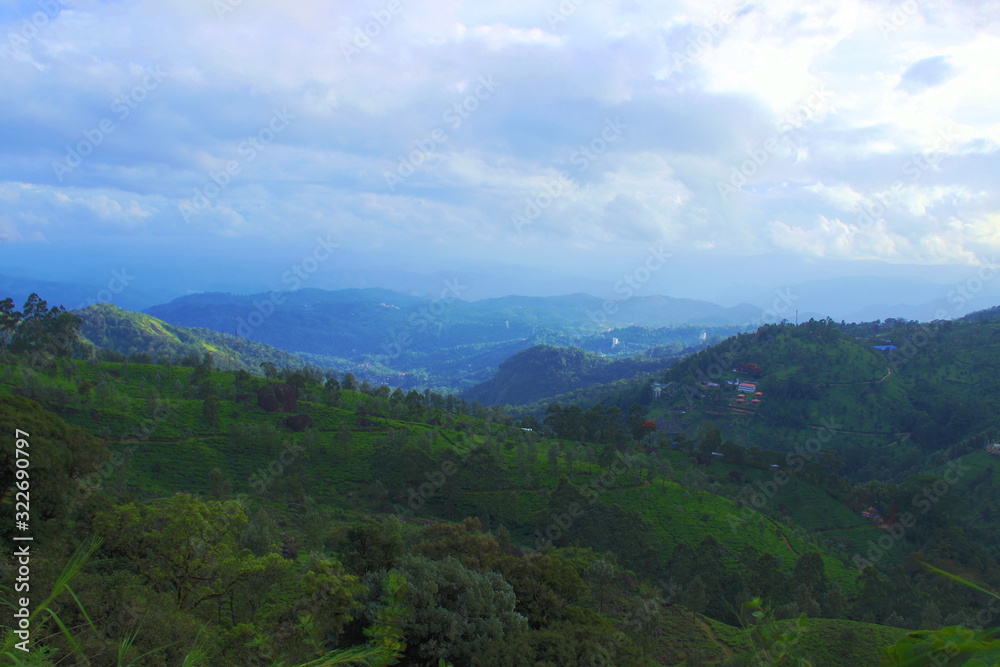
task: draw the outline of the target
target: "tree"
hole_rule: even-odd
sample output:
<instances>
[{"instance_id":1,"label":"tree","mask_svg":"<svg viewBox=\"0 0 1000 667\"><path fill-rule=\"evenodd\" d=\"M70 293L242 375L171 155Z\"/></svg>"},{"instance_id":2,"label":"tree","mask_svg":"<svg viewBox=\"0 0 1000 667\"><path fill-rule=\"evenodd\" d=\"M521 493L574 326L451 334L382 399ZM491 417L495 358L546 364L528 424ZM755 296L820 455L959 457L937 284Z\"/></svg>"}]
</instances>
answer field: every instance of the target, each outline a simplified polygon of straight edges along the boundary
<instances>
[{"instance_id":1,"label":"tree","mask_svg":"<svg viewBox=\"0 0 1000 667\"><path fill-rule=\"evenodd\" d=\"M695 575L693 579L684 587L680 598L680 602L691 611L693 617L704 611L708 603L707 586L699 575Z\"/></svg>"},{"instance_id":2,"label":"tree","mask_svg":"<svg viewBox=\"0 0 1000 667\"><path fill-rule=\"evenodd\" d=\"M391 569L403 552L403 544L399 523L393 520L381 522L366 519L366 521L353 523L346 533L347 544L344 550L344 564L351 573L361 576L374 571Z\"/></svg>"},{"instance_id":3,"label":"tree","mask_svg":"<svg viewBox=\"0 0 1000 667\"><path fill-rule=\"evenodd\" d=\"M490 645L527 630L526 618L515 611L516 599L511 585L497 572L478 573L465 567L456 559L450 556L438 561L418 556L411 556L403 559L397 568L408 584L404 603L411 611L404 623L403 632L409 644L406 651L411 663L444 660L458 664L468 664L475 656L485 653Z\"/></svg>"},{"instance_id":4,"label":"tree","mask_svg":"<svg viewBox=\"0 0 1000 667\"><path fill-rule=\"evenodd\" d=\"M245 370L241 369L235 372L233 385L236 393L245 393L253 391L256 385L253 376Z\"/></svg>"},{"instance_id":5,"label":"tree","mask_svg":"<svg viewBox=\"0 0 1000 667\"><path fill-rule=\"evenodd\" d=\"M642 425L644 421L645 410L641 404L635 402L630 406L627 420L632 436L635 440L639 440L643 436Z\"/></svg>"},{"instance_id":6,"label":"tree","mask_svg":"<svg viewBox=\"0 0 1000 667\"><path fill-rule=\"evenodd\" d=\"M211 428L216 428L218 423L218 412L220 404L220 401L218 397L214 395L210 395L205 398L203 402L203 414Z\"/></svg>"},{"instance_id":7,"label":"tree","mask_svg":"<svg viewBox=\"0 0 1000 667\"><path fill-rule=\"evenodd\" d=\"M231 483L224 476L220 469L217 467L210 470L209 477L211 491L216 500L221 500L227 497L231 494Z\"/></svg>"},{"instance_id":8,"label":"tree","mask_svg":"<svg viewBox=\"0 0 1000 667\"><path fill-rule=\"evenodd\" d=\"M639 431L641 435L639 439L646 438L648 440L652 433L655 433L657 429L657 426L655 422L651 420L644 420L639 427Z\"/></svg>"},{"instance_id":9,"label":"tree","mask_svg":"<svg viewBox=\"0 0 1000 667\"><path fill-rule=\"evenodd\" d=\"M551 444L547 453L548 462L552 470L552 475L555 477L558 473L558 468L559 446L556 444Z\"/></svg>"},{"instance_id":10,"label":"tree","mask_svg":"<svg viewBox=\"0 0 1000 667\"><path fill-rule=\"evenodd\" d=\"M661 619L661 605L656 599L639 599L629 611L626 616L624 624L629 633L642 648L644 657L653 645Z\"/></svg>"},{"instance_id":11,"label":"tree","mask_svg":"<svg viewBox=\"0 0 1000 667\"><path fill-rule=\"evenodd\" d=\"M822 604L822 612L826 618L839 618L846 607L847 603L847 599L839 584L832 584L823 597Z\"/></svg>"},{"instance_id":12,"label":"tree","mask_svg":"<svg viewBox=\"0 0 1000 667\"><path fill-rule=\"evenodd\" d=\"M819 552L811 551L801 554L798 558L792 572L792 579L795 585L802 584L807 585L810 596L819 599L826 591L828 581L825 571L825 565Z\"/></svg>"},{"instance_id":13,"label":"tree","mask_svg":"<svg viewBox=\"0 0 1000 667\"><path fill-rule=\"evenodd\" d=\"M750 619L746 625L753 643L753 665L763 667L811 667L812 663L799 657L797 649L799 641L806 630L805 619L801 617L792 622L778 622L772 609L766 605L759 596L743 603L745 613L743 617Z\"/></svg>"},{"instance_id":14,"label":"tree","mask_svg":"<svg viewBox=\"0 0 1000 667\"><path fill-rule=\"evenodd\" d=\"M343 389L350 391L358 391L359 387L355 376L351 373L346 373L344 376L342 385Z\"/></svg>"},{"instance_id":15,"label":"tree","mask_svg":"<svg viewBox=\"0 0 1000 667\"><path fill-rule=\"evenodd\" d=\"M5 347L15 354L25 354L38 353L56 356L69 356L80 350L80 330L81 320L61 306L49 308L47 302L41 299L37 293L31 293L25 303L22 311L15 311L12 299L7 298L0 302L0 348Z\"/></svg>"},{"instance_id":16,"label":"tree","mask_svg":"<svg viewBox=\"0 0 1000 667\"><path fill-rule=\"evenodd\" d=\"M596 587L599 606L599 612L603 614L603 607L608 590L615 577L615 569L613 565L606 560L602 559L592 563L584 570L584 577Z\"/></svg>"},{"instance_id":17,"label":"tree","mask_svg":"<svg viewBox=\"0 0 1000 667\"><path fill-rule=\"evenodd\" d=\"M765 552L758 557L755 563L751 565L748 578L748 586L752 594L771 600L782 601L786 600L787 578L781 572L778 558L769 552Z\"/></svg>"},{"instance_id":18,"label":"tree","mask_svg":"<svg viewBox=\"0 0 1000 667\"><path fill-rule=\"evenodd\" d=\"M481 521L475 517L468 517L459 524L451 523L434 524L423 529L420 534L420 541L413 547L412 554L423 556L438 560L451 556L459 559L464 566L477 571L487 571L493 568L499 554L499 544L496 538L484 531Z\"/></svg>"},{"instance_id":19,"label":"tree","mask_svg":"<svg viewBox=\"0 0 1000 667\"><path fill-rule=\"evenodd\" d=\"M227 595L241 582L263 569L277 567L283 559L275 553L259 558L238 547L237 540L247 523L247 517L241 505L234 501L207 503L187 494L178 494L159 507L132 503L99 512L94 520L94 532L104 538L108 553L123 560L152 584L169 592L180 609L194 609L208 601Z\"/></svg>"},{"instance_id":20,"label":"tree","mask_svg":"<svg viewBox=\"0 0 1000 667\"><path fill-rule=\"evenodd\" d=\"M405 397L405 401L410 417L416 417L421 414L425 407L426 400L424 396L414 390L410 390Z\"/></svg>"},{"instance_id":21,"label":"tree","mask_svg":"<svg viewBox=\"0 0 1000 667\"><path fill-rule=\"evenodd\" d=\"M359 609L357 599L365 590L356 577L346 572L339 561L320 554L311 554L305 565L305 571L291 579L279 605L269 613L269 625L278 627L270 641L283 658L282 664L298 664L326 655L329 647L329 638L340 634Z\"/></svg>"},{"instance_id":22,"label":"tree","mask_svg":"<svg viewBox=\"0 0 1000 667\"><path fill-rule=\"evenodd\" d=\"M936 630L941 628L943 619L940 608L935 602L931 601L924 608L921 615L921 621L920 630Z\"/></svg>"},{"instance_id":23,"label":"tree","mask_svg":"<svg viewBox=\"0 0 1000 667\"><path fill-rule=\"evenodd\" d=\"M37 403L20 396L0 394L0 433L7 434L0 438L0 502L4 503L21 489L16 485L30 479L31 517L35 540L60 533L84 491L100 485L104 480L98 473L99 467L110 456L107 448L97 439L77 427L65 424L58 416L45 410ZM7 539L15 526L12 519L5 525L0 524L0 535ZM27 478L19 472L18 459L31 461ZM23 439L15 438L18 428L29 435ZM10 501L11 513L15 509Z\"/></svg>"},{"instance_id":24,"label":"tree","mask_svg":"<svg viewBox=\"0 0 1000 667\"><path fill-rule=\"evenodd\" d=\"M724 455L726 461L737 464L742 464L745 462L746 454L746 449L730 440L726 440L721 447L721 451Z\"/></svg>"},{"instance_id":25,"label":"tree","mask_svg":"<svg viewBox=\"0 0 1000 667\"><path fill-rule=\"evenodd\" d=\"M20 322L22 315L19 311L14 310L14 303L12 299L8 297L0 301L0 347L7 347L14 335L18 324Z\"/></svg>"},{"instance_id":26,"label":"tree","mask_svg":"<svg viewBox=\"0 0 1000 667\"><path fill-rule=\"evenodd\" d=\"M860 619L865 613L870 613L877 619L883 619L893 603L891 596L891 587L883 581L874 565L869 564L863 568L858 581L862 591L855 600L851 610L851 618Z\"/></svg>"},{"instance_id":27,"label":"tree","mask_svg":"<svg viewBox=\"0 0 1000 667\"><path fill-rule=\"evenodd\" d=\"M342 404L341 389L335 378L331 380L336 384L327 383L323 396L324 404L330 407L338 407Z\"/></svg>"},{"instance_id":28,"label":"tree","mask_svg":"<svg viewBox=\"0 0 1000 667\"><path fill-rule=\"evenodd\" d=\"M698 448L700 452L708 454L720 450L722 445L721 436L719 432L711 422L706 422L701 428L699 432Z\"/></svg>"},{"instance_id":29,"label":"tree","mask_svg":"<svg viewBox=\"0 0 1000 667\"><path fill-rule=\"evenodd\" d=\"M617 406L612 406L605 411L604 420L600 430L602 437L605 441L612 442L618 442L622 440L626 437L625 424L625 417L621 409Z\"/></svg>"},{"instance_id":30,"label":"tree","mask_svg":"<svg viewBox=\"0 0 1000 667\"><path fill-rule=\"evenodd\" d=\"M337 431L335 437L335 442L337 446L337 450L339 455L343 461L349 460L353 449L353 434L348 425L342 422Z\"/></svg>"}]
</instances>

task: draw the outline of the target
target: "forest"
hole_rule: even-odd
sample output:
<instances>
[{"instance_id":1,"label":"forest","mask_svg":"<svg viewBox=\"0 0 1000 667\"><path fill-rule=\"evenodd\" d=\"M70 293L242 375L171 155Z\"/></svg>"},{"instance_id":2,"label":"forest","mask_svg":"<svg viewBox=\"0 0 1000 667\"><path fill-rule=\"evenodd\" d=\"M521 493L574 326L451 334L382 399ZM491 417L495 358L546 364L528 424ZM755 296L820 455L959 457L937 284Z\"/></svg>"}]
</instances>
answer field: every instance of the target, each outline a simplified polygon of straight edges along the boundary
<instances>
[{"instance_id":1,"label":"forest","mask_svg":"<svg viewBox=\"0 0 1000 667\"><path fill-rule=\"evenodd\" d=\"M5 613L1 655L13 665L703 665L966 664L994 664L997 655L997 507L995 458L956 433L950 459L897 481L857 478L863 468L849 469L833 428L797 450L780 440L787 427L778 411L772 439L741 445L734 428L682 392L626 407L551 403L543 415L515 418L505 409L430 391L405 391L310 367L220 371L211 355L154 364L136 357L105 361L80 342L76 316L34 298L20 311L0 302L0 432L2 540L15 546L18 484L30 482L31 575L26 640ZM750 356L731 361L758 364L764 393L815 401L769 369L807 364L835 384L882 365L862 355L853 371L796 356L797 340L820 348L826 359L853 353L845 334L827 322L766 328L674 365L664 380L682 385L734 348ZM0 570L4 607L21 609L15 559L4 559ZM656 422L672 400L688 403L687 428L671 431ZM860 515L873 504L883 508L880 524ZM868 417L837 416L850 427ZM906 372L929 362L914 357Z\"/></svg>"}]
</instances>

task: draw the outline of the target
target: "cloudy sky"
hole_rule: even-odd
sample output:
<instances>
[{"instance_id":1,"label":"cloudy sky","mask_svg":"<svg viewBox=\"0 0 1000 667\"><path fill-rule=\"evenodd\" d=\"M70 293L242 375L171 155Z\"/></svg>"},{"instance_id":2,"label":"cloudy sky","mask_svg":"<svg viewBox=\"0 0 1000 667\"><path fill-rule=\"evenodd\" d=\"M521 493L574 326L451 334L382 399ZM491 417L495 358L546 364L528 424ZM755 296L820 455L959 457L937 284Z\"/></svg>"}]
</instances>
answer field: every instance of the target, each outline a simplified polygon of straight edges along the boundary
<instances>
[{"instance_id":1,"label":"cloudy sky","mask_svg":"<svg viewBox=\"0 0 1000 667\"><path fill-rule=\"evenodd\" d=\"M322 242L339 246L318 272L340 277L367 265L426 273L476 265L505 276L513 266L531 275L600 276L606 283L644 264L652 253L670 253L680 267L721 258L804 266L870 273L872 259L901 267L976 267L1000 252L1000 94L1000 6L995 2L882 1L642 2L579 0L484 3L402 0L347 2L236 0L17 0L0 6L0 271L40 278L68 278L76 265L99 273L127 263L137 272L162 265L186 268L186 291L233 285L268 289L296 261L325 254ZM674 274L669 292L685 295Z\"/></svg>"}]
</instances>

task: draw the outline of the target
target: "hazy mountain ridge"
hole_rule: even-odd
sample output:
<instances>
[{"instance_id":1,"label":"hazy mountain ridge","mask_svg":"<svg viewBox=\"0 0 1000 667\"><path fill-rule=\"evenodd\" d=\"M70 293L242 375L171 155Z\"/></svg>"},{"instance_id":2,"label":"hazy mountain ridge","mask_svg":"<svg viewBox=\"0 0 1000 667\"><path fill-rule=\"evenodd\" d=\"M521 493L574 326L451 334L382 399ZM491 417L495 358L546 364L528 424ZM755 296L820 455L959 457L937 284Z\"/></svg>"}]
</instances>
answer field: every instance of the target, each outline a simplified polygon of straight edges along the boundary
<instances>
[{"instance_id":1,"label":"hazy mountain ridge","mask_svg":"<svg viewBox=\"0 0 1000 667\"><path fill-rule=\"evenodd\" d=\"M421 385L455 390L465 388L489 378L504 359L535 344L576 345L586 350L616 356L631 356L672 342L684 347L696 345L704 333L729 335L761 313L749 306L729 309L698 301L660 297L637 297L613 304L583 293L559 297L507 297L468 302L450 295L456 290L433 299L379 289L322 290L307 288L295 292L236 295L216 293L191 295L145 310L151 315L181 326L208 328L257 340L376 382L411 387ZM673 328L651 337L629 327L669 327ZM620 339L616 326L629 330Z\"/></svg>"}]
</instances>

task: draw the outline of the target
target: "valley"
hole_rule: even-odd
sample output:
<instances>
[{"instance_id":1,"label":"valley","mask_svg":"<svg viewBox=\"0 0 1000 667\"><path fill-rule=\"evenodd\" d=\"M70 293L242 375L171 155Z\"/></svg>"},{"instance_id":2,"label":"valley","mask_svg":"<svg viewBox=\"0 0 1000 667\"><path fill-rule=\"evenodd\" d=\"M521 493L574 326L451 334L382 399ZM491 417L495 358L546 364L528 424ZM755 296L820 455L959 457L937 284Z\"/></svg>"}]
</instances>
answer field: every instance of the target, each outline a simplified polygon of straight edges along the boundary
<instances>
[{"instance_id":1,"label":"valley","mask_svg":"<svg viewBox=\"0 0 1000 667\"><path fill-rule=\"evenodd\" d=\"M502 362L492 382L459 395L381 385L310 364L262 344L242 349L229 338L103 307L81 312L79 351L67 356L58 346L19 352L19 323L0 358L0 412L6 428L36 431L37 494L49 498L40 569L55 574L78 546L113 568L84 566L74 587L78 604L58 611L66 631L52 635L51 650L80 655L88 650L154 651L169 665L196 654L222 664L358 655L357 665L442 660L454 664L574 663L570 655L605 656L603 664L780 664L786 654L818 664L880 664L889 651L920 652L952 627L987 627L989 598L928 568L997 589L998 460L984 448L996 431L988 359L1000 322L990 311L947 323L767 324L694 352L666 357L604 357L575 348L532 347ZM480 612L459 599L463 619L485 612L498 619L490 642L476 646L469 634L438 644L445 627L392 616L431 603L434 587L457 577L483 590ZM123 619L119 636L107 624L86 628L86 618L123 613L99 594L110 577L120 577L147 606ZM33 310L39 332L68 320L41 304ZM281 596L285 588L306 591L327 586L327 602ZM290 620L323 610L326 631ZM193 643L179 639L192 622L212 639ZM174 522L191 542L169 547ZM941 404L976 410L956 417ZM192 580L175 574L198 563ZM58 454L70 442L71 460Z\"/></svg>"}]
</instances>

